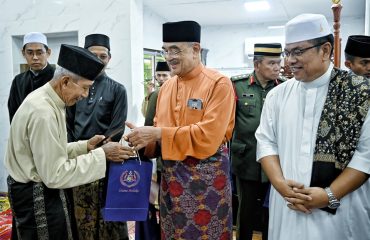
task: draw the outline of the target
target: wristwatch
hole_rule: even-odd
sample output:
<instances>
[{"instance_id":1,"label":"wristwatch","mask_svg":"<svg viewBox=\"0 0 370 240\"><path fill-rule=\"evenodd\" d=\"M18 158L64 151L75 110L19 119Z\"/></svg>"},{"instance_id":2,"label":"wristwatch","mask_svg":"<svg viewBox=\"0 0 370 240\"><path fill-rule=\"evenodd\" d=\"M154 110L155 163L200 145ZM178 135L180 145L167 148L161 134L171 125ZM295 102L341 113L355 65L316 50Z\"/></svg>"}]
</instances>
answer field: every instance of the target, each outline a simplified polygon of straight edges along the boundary
<instances>
[{"instance_id":1,"label":"wristwatch","mask_svg":"<svg viewBox=\"0 0 370 240\"><path fill-rule=\"evenodd\" d=\"M328 208L332 209L336 209L340 206L340 202L335 196L332 192L330 188L331 187L326 187L325 190L327 194L329 201Z\"/></svg>"}]
</instances>

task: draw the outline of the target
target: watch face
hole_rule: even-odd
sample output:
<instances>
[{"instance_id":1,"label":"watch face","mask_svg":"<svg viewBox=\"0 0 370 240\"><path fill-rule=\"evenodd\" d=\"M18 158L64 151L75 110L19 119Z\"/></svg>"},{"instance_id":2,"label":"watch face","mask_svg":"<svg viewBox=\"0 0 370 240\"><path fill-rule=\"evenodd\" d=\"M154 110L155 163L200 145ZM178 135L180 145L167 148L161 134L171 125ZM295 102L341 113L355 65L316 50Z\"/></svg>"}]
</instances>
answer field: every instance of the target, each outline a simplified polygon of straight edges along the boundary
<instances>
[{"instance_id":1,"label":"watch face","mask_svg":"<svg viewBox=\"0 0 370 240\"><path fill-rule=\"evenodd\" d=\"M336 209L340 206L340 202L338 201L333 201L329 203L328 207L331 209Z\"/></svg>"}]
</instances>

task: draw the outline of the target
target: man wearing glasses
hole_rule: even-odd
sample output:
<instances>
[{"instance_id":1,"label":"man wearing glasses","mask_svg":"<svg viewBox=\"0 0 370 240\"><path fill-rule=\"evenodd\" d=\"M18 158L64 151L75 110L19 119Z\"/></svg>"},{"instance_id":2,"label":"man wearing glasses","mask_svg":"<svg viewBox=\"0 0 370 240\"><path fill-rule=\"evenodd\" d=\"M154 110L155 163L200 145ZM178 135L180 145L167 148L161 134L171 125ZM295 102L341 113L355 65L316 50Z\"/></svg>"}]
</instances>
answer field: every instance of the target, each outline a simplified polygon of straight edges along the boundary
<instances>
[{"instance_id":1,"label":"man wearing glasses","mask_svg":"<svg viewBox=\"0 0 370 240\"><path fill-rule=\"evenodd\" d=\"M284 54L291 70L294 75L294 79L281 84L269 92L262 112L260 125L256 132L257 144L257 156L273 187L270 194L269 239L275 240L282 239L287 240L296 239L305 240L316 239L320 240L335 239L367 239L370 235L370 203L369 199L370 183L367 179L370 172L370 137L369 97L370 93L369 82L366 78L354 75L342 70L334 68L330 60L333 49L333 36L327 21L323 15L315 14L302 14L289 21L286 25L286 43Z\"/></svg>"},{"instance_id":2,"label":"man wearing glasses","mask_svg":"<svg viewBox=\"0 0 370 240\"><path fill-rule=\"evenodd\" d=\"M26 60L29 67L29 70L19 74L13 79L9 95L8 102L9 120L11 122L15 113L25 98L29 93L42 86L52 78L55 70L47 61L51 53L51 49L48 48L47 39L45 35L39 32L30 32L24 36L22 54Z\"/></svg>"},{"instance_id":3,"label":"man wearing glasses","mask_svg":"<svg viewBox=\"0 0 370 240\"><path fill-rule=\"evenodd\" d=\"M164 83L159 92L154 127L147 126L135 128L132 124L126 123L133 131L125 137L137 150L146 147L145 154L152 157L154 152L161 154L163 161L162 177L160 195L160 211L162 239L232 239L232 222L231 193L228 150L224 145L231 137L234 125L235 97L231 81L217 71L204 67L200 58L200 25L194 21L171 22L163 24L163 54L171 70L173 77Z\"/></svg>"}]
</instances>

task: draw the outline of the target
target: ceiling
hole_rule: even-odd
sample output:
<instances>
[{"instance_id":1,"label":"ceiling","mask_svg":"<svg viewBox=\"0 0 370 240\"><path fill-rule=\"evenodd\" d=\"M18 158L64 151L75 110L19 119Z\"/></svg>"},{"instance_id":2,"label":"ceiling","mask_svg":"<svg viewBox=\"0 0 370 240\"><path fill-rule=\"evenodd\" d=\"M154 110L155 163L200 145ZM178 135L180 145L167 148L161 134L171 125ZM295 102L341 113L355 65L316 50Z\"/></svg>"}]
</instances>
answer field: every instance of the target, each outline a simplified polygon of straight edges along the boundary
<instances>
[{"instance_id":1,"label":"ceiling","mask_svg":"<svg viewBox=\"0 0 370 240\"><path fill-rule=\"evenodd\" d=\"M331 8L332 4L332 0L267 0L271 6L270 10L259 12L247 12L244 7L244 2L256 1L254 0L143 0L144 6L163 18L168 21L194 20L198 22L202 25L220 25L237 24L283 22L287 21L299 14L304 13L316 13L323 14L330 19L334 18ZM341 13L341 17L359 17L364 18L365 14L365 0L341 0L343 7Z\"/></svg>"}]
</instances>

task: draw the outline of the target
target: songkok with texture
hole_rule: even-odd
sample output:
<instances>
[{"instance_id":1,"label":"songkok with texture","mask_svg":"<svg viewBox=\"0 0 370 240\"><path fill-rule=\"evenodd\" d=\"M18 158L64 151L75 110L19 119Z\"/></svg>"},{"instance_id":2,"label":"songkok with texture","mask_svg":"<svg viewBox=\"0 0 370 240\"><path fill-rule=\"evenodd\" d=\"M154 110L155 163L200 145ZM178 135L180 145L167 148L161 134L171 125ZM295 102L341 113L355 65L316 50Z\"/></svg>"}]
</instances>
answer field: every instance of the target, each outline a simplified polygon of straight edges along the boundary
<instances>
[{"instance_id":1,"label":"songkok with texture","mask_svg":"<svg viewBox=\"0 0 370 240\"><path fill-rule=\"evenodd\" d=\"M345 53L355 57L368 58L370 58L370 36L360 35L353 35L348 37L347 43L345 49Z\"/></svg>"},{"instance_id":2,"label":"songkok with texture","mask_svg":"<svg viewBox=\"0 0 370 240\"><path fill-rule=\"evenodd\" d=\"M31 32L24 35L23 42L23 46L24 46L29 43L40 43L45 45L48 46L47 41L47 39L45 35L39 32Z\"/></svg>"},{"instance_id":3,"label":"songkok with texture","mask_svg":"<svg viewBox=\"0 0 370 240\"><path fill-rule=\"evenodd\" d=\"M155 71L170 71L169 67L167 63L168 62L157 62L156 68Z\"/></svg>"},{"instance_id":4,"label":"songkok with texture","mask_svg":"<svg viewBox=\"0 0 370 240\"><path fill-rule=\"evenodd\" d=\"M66 44L62 44L60 50L59 56L57 64L62 67L84 78L89 80L93 80L97 77L104 67L103 62L88 50L77 46L68 45Z\"/></svg>"},{"instance_id":5,"label":"songkok with texture","mask_svg":"<svg viewBox=\"0 0 370 240\"><path fill-rule=\"evenodd\" d=\"M310 40L326 36L332 34L331 30L327 21L324 15L318 14L301 14L290 20L285 26L285 43L288 44L293 43Z\"/></svg>"},{"instance_id":6,"label":"songkok with texture","mask_svg":"<svg viewBox=\"0 0 370 240\"><path fill-rule=\"evenodd\" d=\"M201 27L197 22L193 21L182 21L178 22L168 22L163 24L163 42L196 42L200 43L201 35Z\"/></svg>"},{"instance_id":7,"label":"songkok with texture","mask_svg":"<svg viewBox=\"0 0 370 240\"><path fill-rule=\"evenodd\" d=\"M92 46L101 46L106 47L109 51L110 49L110 41L109 37L103 34L90 34L85 37L85 43L84 48L86 48L86 49Z\"/></svg>"},{"instance_id":8,"label":"songkok with texture","mask_svg":"<svg viewBox=\"0 0 370 240\"><path fill-rule=\"evenodd\" d=\"M254 46L254 56L277 56L277 57L281 56L282 50L282 45L279 43L256 43Z\"/></svg>"}]
</instances>

